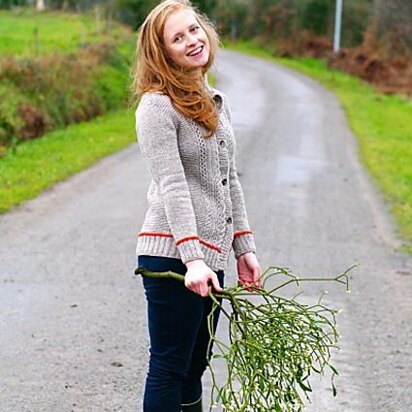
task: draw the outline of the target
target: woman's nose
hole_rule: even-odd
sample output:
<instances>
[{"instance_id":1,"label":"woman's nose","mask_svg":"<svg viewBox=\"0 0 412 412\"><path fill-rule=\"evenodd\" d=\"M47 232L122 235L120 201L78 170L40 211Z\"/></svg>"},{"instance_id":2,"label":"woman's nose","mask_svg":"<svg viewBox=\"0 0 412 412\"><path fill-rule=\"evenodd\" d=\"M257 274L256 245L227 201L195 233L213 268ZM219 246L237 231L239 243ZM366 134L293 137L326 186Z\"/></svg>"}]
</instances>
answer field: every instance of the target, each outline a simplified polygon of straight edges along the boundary
<instances>
[{"instance_id":1,"label":"woman's nose","mask_svg":"<svg viewBox=\"0 0 412 412\"><path fill-rule=\"evenodd\" d=\"M192 45L196 44L198 39L197 40L197 36L195 34L191 34L191 33L187 35L187 42L189 46Z\"/></svg>"}]
</instances>

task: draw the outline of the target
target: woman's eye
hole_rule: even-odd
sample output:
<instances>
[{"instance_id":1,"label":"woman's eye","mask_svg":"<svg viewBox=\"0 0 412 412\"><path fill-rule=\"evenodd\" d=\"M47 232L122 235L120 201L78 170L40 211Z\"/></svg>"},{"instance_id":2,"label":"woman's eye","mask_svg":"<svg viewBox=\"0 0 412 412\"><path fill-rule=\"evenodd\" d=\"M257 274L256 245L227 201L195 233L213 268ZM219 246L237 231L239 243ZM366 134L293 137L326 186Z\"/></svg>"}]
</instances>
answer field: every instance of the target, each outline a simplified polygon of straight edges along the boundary
<instances>
[{"instance_id":1,"label":"woman's eye","mask_svg":"<svg viewBox=\"0 0 412 412\"><path fill-rule=\"evenodd\" d=\"M177 43L181 41L182 37L180 36L178 36L174 38L174 42Z\"/></svg>"},{"instance_id":2,"label":"woman's eye","mask_svg":"<svg viewBox=\"0 0 412 412\"><path fill-rule=\"evenodd\" d=\"M197 26L193 26L195 27L192 27L191 32L195 32L201 27Z\"/></svg>"}]
</instances>

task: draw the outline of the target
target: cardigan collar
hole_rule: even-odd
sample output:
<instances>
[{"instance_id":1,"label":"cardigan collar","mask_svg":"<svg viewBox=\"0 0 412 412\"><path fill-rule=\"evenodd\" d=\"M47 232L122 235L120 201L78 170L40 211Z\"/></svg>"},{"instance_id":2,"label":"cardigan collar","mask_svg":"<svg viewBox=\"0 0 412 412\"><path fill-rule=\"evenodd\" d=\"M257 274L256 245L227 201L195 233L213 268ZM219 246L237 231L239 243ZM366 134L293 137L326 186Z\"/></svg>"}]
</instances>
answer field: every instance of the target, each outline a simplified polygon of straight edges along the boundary
<instances>
[{"instance_id":1,"label":"cardigan collar","mask_svg":"<svg viewBox=\"0 0 412 412\"><path fill-rule=\"evenodd\" d=\"M211 86L207 83L205 83L205 87L211 95L216 105L219 110L220 111L222 107L223 99L221 92Z\"/></svg>"}]
</instances>

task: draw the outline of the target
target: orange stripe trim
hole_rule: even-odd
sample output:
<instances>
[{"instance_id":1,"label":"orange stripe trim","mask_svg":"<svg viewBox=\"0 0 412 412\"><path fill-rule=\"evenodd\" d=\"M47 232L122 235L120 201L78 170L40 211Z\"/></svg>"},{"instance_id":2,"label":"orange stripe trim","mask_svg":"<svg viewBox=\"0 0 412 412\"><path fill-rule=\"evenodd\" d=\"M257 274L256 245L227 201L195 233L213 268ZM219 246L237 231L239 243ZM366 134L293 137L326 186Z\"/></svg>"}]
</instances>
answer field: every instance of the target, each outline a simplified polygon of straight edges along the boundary
<instances>
[{"instance_id":1,"label":"orange stripe trim","mask_svg":"<svg viewBox=\"0 0 412 412\"><path fill-rule=\"evenodd\" d=\"M234 235L234 237L237 237L242 236L248 234L253 234L253 232L249 230L248 231L236 232Z\"/></svg>"},{"instance_id":2,"label":"orange stripe trim","mask_svg":"<svg viewBox=\"0 0 412 412\"><path fill-rule=\"evenodd\" d=\"M176 246L186 241L193 240L199 240L200 243L220 253L222 251L219 247L200 239L196 236L191 236L180 239L176 242ZM142 232L137 235L139 236L153 236L164 237L173 238L173 235L168 233L154 232Z\"/></svg>"},{"instance_id":3,"label":"orange stripe trim","mask_svg":"<svg viewBox=\"0 0 412 412\"><path fill-rule=\"evenodd\" d=\"M209 243L203 240L199 240L201 244L202 244L214 250L215 250L220 253L221 251L221 249L219 247Z\"/></svg>"},{"instance_id":4,"label":"orange stripe trim","mask_svg":"<svg viewBox=\"0 0 412 412\"><path fill-rule=\"evenodd\" d=\"M173 238L173 235L168 233L154 232L142 232L137 235L139 236L155 236L164 237Z\"/></svg>"},{"instance_id":5,"label":"orange stripe trim","mask_svg":"<svg viewBox=\"0 0 412 412\"><path fill-rule=\"evenodd\" d=\"M186 241L193 240L198 240L200 239L196 236L192 236L184 238L183 238L179 240L176 242L176 246L177 246L182 243Z\"/></svg>"}]
</instances>

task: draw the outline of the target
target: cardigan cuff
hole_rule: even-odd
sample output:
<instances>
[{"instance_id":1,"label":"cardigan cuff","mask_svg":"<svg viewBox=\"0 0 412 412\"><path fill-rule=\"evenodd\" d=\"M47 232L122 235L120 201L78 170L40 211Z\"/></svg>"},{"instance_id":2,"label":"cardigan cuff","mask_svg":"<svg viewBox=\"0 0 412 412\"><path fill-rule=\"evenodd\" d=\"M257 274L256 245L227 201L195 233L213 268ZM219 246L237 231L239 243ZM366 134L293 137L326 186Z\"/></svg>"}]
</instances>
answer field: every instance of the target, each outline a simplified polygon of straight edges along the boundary
<instances>
[{"instance_id":1,"label":"cardigan cuff","mask_svg":"<svg viewBox=\"0 0 412 412\"><path fill-rule=\"evenodd\" d=\"M244 232L238 232L234 234L234 239L232 244L236 259L238 259L240 255L244 254L248 252L252 252L256 253L256 248L253 234L249 230Z\"/></svg>"},{"instance_id":2,"label":"cardigan cuff","mask_svg":"<svg viewBox=\"0 0 412 412\"><path fill-rule=\"evenodd\" d=\"M194 236L190 237L181 239L176 242L176 246L179 252L181 259L184 264L189 261L197 259L204 259L204 255L202 251L198 237Z\"/></svg>"}]
</instances>

